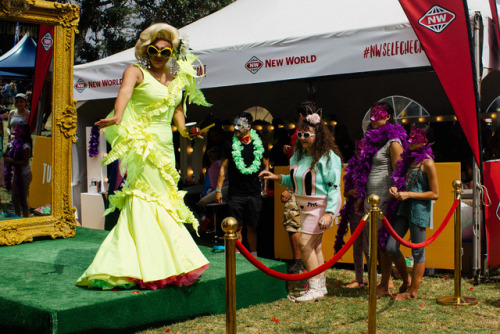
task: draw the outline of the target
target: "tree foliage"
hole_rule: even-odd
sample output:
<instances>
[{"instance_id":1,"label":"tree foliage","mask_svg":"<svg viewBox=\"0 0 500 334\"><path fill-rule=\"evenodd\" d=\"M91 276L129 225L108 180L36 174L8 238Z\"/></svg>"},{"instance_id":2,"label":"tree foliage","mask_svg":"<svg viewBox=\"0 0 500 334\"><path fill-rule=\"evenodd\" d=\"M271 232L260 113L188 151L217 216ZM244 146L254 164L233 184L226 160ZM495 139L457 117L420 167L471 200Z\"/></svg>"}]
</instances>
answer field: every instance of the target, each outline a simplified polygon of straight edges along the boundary
<instances>
[{"instance_id":1,"label":"tree foliage","mask_svg":"<svg viewBox=\"0 0 500 334\"><path fill-rule=\"evenodd\" d=\"M141 30L145 29L151 24L159 22L165 22L175 27L179 28L187 25L224 7L235 0L214 0L210 1L204 0L166 0L162 1L140 0L134 0L137 4L137 8L139 15L145 20L137 27Z\"/></svg>"},{"instance_id":2,"label":"tree foliage","mask_svg":"<svg viewBox=\"0 0 500 334\"><path fill-rule=\"evenodd\" d=\"M140 32L153 23L164 22L178 28L185 26L230 4L233 0L102 0L69 0L64 2L80 5L80 20L78 28L79 33L75 38L75 51L76 63L85 63L111 55L134 46Z\"/></svg>"}]
</instances>

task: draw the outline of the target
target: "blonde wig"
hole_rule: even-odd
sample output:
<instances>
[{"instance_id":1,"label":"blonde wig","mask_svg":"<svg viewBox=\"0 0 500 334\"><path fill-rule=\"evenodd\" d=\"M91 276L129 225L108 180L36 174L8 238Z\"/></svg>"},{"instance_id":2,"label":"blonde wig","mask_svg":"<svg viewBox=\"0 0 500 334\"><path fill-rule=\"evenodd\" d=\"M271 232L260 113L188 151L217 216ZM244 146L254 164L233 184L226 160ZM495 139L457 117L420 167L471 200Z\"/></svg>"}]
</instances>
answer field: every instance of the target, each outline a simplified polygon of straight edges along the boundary
<instances>
[{"instance_id":1,"label":"blonde wig","mask_svg":"<svg viewBox=\"0 0 500 334\"><path fill-rule=\"evenodd\" d=\"M174 53L175 54L180 42L178 30L172 26L165 23L158 23L152 25L144 30L140 35L135 47L135 56L138 61L141 61L144 57L146 52L146 48L157 40L162 39L171 42Z\"/></svg>"}]
</instances>

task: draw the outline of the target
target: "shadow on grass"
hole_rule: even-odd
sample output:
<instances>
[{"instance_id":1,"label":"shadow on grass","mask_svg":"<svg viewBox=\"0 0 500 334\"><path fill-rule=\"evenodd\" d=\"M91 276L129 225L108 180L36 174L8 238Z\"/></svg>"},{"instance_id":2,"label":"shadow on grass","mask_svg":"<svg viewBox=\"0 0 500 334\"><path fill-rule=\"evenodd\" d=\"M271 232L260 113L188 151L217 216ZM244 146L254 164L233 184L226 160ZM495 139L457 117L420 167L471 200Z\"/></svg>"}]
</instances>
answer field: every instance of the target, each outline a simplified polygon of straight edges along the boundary
<instances>
[{"instance_id":1,"label":"shadow on grass","mask_svg":"<svg viewBox=\"0 0 500 334\"><path fill-rule=\"evenodd\" d=\"M494 300L486 300L481 303L483 303L487 305L492 306L498 308L500 308L500 300L498 299Z\"/></svg>"}]
</instances>

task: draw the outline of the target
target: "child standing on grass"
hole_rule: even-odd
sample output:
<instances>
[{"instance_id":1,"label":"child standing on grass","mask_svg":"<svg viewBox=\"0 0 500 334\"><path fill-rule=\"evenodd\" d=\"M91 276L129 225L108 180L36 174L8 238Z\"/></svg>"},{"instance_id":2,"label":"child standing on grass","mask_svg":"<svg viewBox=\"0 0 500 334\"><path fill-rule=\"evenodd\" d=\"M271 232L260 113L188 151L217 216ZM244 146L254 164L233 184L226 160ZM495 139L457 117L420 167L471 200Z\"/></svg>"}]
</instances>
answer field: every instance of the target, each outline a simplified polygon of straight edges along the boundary
<instances>
[{"instance_id":1,"label":"child standing on grass","mask_svg":"<svg viewBox=\"0 0 500 334\"><path fill-rule=\"evenodd\" d=\"M12 193L12 201L16 215L25 217L29 217L29 209L27 200L29 192L29 188L32 178L31 168L29 164L32 152L32 142L29 125L25 123L20 123L14 127L12 139L8 143L4 159L5 167L4 176L5 188Z\"/></svg>"},{"instance_id":2,"label":"child standing on grass","mask_svg":"<svg viewBox=\"0 0 500 334\"><path fill-rule=\"evenodd\" d=\"M430 226L431 210L431 201L438 199L439 195L437 175L432 152L429 142L432 137L431 129L426 124L420 124L412 127L409 140L409 150L404 151L400 165L406 170L405 187L402 191L398 191L396 187L389 188L389 194L401 202L392 226L400 237L404 237L409 228L412 243L420 243L425 241L426 228ZM409 289L393 295L394 299L398 301L417 298L417 292L425 271L425 248L411 249L414 262L412 278ZM400 245L391 235L386 246L386 250L394 261L403 257L399 249ZM410 280L408 270L399 271L404 281Z\"/></svg>"},{"instance_id":3,"label":"child standing on grass","mask_svg":"<svg viewBox=\"0 0 500 334\"><path fill-rule=\"evenodd\" d=\"M356 147L356 154L348 161L344 178L344 196L346 199L346 203L340 213L342 217L341 219L347 219L349 223L351 234L355 231L364 214L364 204L363 200L355 187L355 177L351 173L347 173L347 171L352 170L356 165L360 163L358 159L361 152L360 142L357 142ZM369 224L366 224L361 233L353 244L353 258L355 273L355 281L347 285L346 288L352 288L363 287L366 282L363 278L364 270L364 264L363 253L368 264L369 256ZM338 245L335 249L335 253L339 252Z\"/></svg>"}]
</instances>

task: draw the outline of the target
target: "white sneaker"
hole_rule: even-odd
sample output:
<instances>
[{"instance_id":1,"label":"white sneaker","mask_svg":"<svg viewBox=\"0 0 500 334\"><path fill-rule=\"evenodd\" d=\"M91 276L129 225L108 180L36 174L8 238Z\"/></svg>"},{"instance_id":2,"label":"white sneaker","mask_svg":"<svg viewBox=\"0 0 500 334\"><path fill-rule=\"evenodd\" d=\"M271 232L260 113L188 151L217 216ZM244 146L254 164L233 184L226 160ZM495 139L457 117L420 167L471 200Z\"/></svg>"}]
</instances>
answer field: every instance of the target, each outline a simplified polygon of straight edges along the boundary
<instances>
[{"instance_id":1,"label":"white sneaker","mask_svg":"<svg viewBox=\"0 0 500 334\"><path fill-rule=\"evenodd\" d=\"M327 295L328 291L326 285L326 275L322 277L322 286L321 286L323 294L326 295Z\"/></svg>"},{"instance_id":2,"label":"white sneaker","mask_svg":"<svg viewBox=\"0 0 500 334\"><path fill-rule=\"evenodd\" d=\"M321 283L321 290L325 296L329 292L327 291L326 282L326 276L322 276L324 277L321 277L322 282ZM299 293L300 295L304 295L310 288L309 281L307 281L304 287L304 291L300 291Z\"/></svg>"},{"instance_id":3,"label":"white sneaker","mask_svg":"<svg viewBox=\"0 0 500 334\"><path fill-rule=\"evenodd\" d=\"M322 278L316 278L308 280L309 285L309 289L303 294L299 297L288 296L289 299L294 302L309 302L323 299L324 298L324 294L322 290Z\"/></svg>"}]
</instances>

